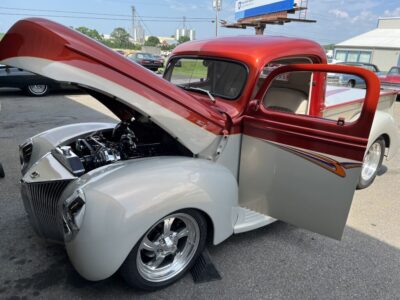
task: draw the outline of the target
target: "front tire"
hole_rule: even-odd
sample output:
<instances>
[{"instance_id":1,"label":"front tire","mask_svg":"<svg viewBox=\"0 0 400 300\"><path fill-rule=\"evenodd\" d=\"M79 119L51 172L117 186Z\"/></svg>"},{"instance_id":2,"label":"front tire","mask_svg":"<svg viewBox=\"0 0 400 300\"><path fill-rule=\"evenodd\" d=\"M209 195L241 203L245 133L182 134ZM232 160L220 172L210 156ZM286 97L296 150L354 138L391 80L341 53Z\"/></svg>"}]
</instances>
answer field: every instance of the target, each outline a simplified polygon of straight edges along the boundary
<instances>
[{"instance_id":1,"label":"front tire","mask_svg":"<svg viewBox=\"0 0 400 300\"><path fill-rule=\"evenodd\" d=\"M385 140L381 137L374 141L374 142L370 147L367 152L364 158L361 174L359 182L357 186L358 189L362 189L366 188L372 184L376 177L378 172L381 167L385 151Z\"/></svg>"},{"instance_id":2,"label":"front tire","mask_svg":"<svg viewBox=\"0 0 400 300\"><path fill-rule=\"evenodd\" d=\"M143 290L151 291L165 287L180 279L193 265L199 254L203 251L206 241L207 227L207 223L203 215L198 211L191 209L186 209L171 214L163 218L154 224L143 236L131 251L120 270L122 276L129 285L135 288Z\"/></svg>"},{"instance_id":3,"label":"front tire","mask_svg":"<svg viewBox=\"0 0 400 300\"><path fill-rule=\"evenodd\" d=\"M41 97L47 95L49 92L49 86L44 84L37 84L33 85L28 85L25 90L26 90L26 93L30 96L37 97Z\"/></svg>"}]
</instances>

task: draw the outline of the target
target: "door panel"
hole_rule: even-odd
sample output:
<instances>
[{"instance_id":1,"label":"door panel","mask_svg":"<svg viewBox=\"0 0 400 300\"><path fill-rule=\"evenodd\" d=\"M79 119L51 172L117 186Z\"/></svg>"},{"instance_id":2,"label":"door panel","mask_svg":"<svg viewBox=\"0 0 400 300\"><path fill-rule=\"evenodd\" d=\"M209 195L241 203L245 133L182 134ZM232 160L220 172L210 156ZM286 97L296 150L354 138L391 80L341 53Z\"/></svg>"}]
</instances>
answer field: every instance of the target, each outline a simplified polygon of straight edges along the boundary
<instances>
[{"instance_id":1,"label":"door panel","mask_svg":"<svg viewBox=\"0 0 400 300\"><path fill-rule=\"evenodd\" d=\"M284 144L279 144L263 140L252 136L243 135L240 175L240 193L241 205L256 211L290 223L303 228L329 236L336 239L340 239L346 222L355 188L360 174L361 163L355 163L351 161L342 161L341 167L338 163L340 158L332 159L332 156L321 155L315 152L302 151L302 149L290 147Z\"/></svg>"},{"instance_id":2,"label":"door panel","mask_svg":"<svg viewBox=\"0 0 400 300\"><path fill-rule=\"evenodd\" d=\"M361 170L362 162L368 141L368 137L379 95L379 81L372 72L351 67L324 65L293 65L280 68L272 73L258 94L256 99L263 99L274 77L285 71L295 70L306 71L353 73L366 79L368 88L364 105L359 119L352 123L345 123L309 116L270 110L262 105L251 106L243 120L243 133L239 179L240 201L241 205L295 225L339 240L342 235ZM309 99L319 99L315 95Z\"/></svg>"}]
</instances>

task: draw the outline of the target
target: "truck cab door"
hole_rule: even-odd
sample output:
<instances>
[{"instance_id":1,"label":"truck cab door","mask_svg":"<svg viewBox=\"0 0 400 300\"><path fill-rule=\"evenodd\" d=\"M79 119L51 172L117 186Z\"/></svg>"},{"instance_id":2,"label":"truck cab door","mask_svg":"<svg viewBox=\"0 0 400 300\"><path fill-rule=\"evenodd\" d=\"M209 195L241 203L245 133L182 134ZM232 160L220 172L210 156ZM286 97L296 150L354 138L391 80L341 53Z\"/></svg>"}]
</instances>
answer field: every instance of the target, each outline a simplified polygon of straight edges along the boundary
<instances>
[{"instance_id":1,"label":"truck cab door","mask_svg":"<svg viewBox=\"0 0 400 300\"><path fill-rule=\"evenodd\" d=\"M378 78L370 71L349 66L314 64L284 66L272 71L258 92L255 100L251 101L244 117L239 179L240 205L300 227L337 239L341 238L359 177L368 139L378 100L380 87ZM325 90L325 81L313 79L326 77L321 75L329 72L352 74L364 78L367 86L363 108L357 121L346 120L340 117L336 119L326 119L315 113L310 113L311 101L323 101L324 95L320 92ZM301 100L295 105L290 101L294 99ZM288 84L292 78L293 85Z\"/></svg>"}]
</instances>

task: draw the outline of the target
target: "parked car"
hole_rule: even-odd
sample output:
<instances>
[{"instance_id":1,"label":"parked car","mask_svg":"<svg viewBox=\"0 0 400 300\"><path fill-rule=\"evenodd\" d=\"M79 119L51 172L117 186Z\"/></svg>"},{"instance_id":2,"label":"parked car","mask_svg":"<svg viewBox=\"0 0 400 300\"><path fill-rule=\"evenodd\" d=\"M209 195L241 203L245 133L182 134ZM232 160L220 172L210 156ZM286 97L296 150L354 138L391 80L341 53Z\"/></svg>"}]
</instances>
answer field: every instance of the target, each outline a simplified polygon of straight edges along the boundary
<instances>
[{"instance_id":1,"label":"parked car","mask_svg":"<svg viewBox=\"0 0 400 300\"><path fill-rule=\"evenodd\" d=\"M139 64L146 68L147 68L153 71L157 71L161 66L162 68L162 63L158 60L154 58L152 54L148 53L147 53L137 52L139 53L135 53L128 55L128 59L129 58Z\"/></svg>"},{"instance_id":2,"label":"parked car","mask_svg":"<svg viewBox=\"0 0 400 300\"><path fill-rule=\"evenodd\" d=\"M388 89L397 91L400 95L400 67L398 66L394 66L396 67L392 67L386 75L386 76L380 78L381 86L382 89Z\"/></svg>"},{"instance_id":3,"label":"parked car","mask_svg":"<svg viewBox=\"0 0 400 300\"><path fill-rule=\"evenodd\" d=\"M361 88L365 88L365 82L362 78L355 76L351 74L328 74L328 83L332 85L346 86L348 87L355 88L353 87ZM358 63L342 62L338 64L360 67L369 70L373 72L377 75L379 76L381 74L377 66L373 64L365 63Z\"/></svg>"},{"instance_id":4,"label":"parked car","mask_svg":"<svg viewBox=\"0 0 400 300\"><path fill-rule=\"evenodd\" d=\"M5 65L0 65L0 88L18 88L24 91L27 95L37 97L45 96L52 90L69 88L73 88L69 84L65 83L61 83L46 77L38 75L20 68L13 67Z\"/></svg>"},{"instance_id":5,"label":"parked car","mask_svg":"<svg viewBox=\"0 0 400 300\"><path fill-rule=\"evenodd\" d=\"M233 234L252 230L279 220L338 239L342 236L356 186L368 156L373 170L382 158L384 147L390 159L399 145L397 127L390 114L394 93L380 91L378 78L369 71L351 66L327 65L324 49L317 43L302 39L261 36L228 37L182 44L175 49L163 79L96 42L64 26L44 19L33 18L16 22L0 43L0 62L29 70L44 76L73 82L85 89L121 119L119 123L81 123L58 127L36 135L20 145L21 173L21 196L30 221L37 234L45 239L64 243L71 262L79 273L88 280L103 280L119 270L127 283L136 288L151 290L167 286L180 278L191 268L208 241L218 245ZM326 81L321 72L351 73L368 81L368 90L335 88L328 103L323 103ZM375 113L378 104L388 108ZM266 78L260 77L266 67L269 71ZM44 40L50 41L42 53ZM362 91L365 97L364 101L359 100ZM370 146L374 155L367 154ZM181 61L181 67L174 68Z\"/></svg>"},{"instance_id":6,"label":"parked car","mask_svg":"<svg viewBox=\"0 0 400 300\"><path fill-rule=\"evenodd\" d=\"M165 58L163 56L159 55L153 55L153 58L161 64L161 68L162 67L164 66Z\"/></svg>"}]
</instances>

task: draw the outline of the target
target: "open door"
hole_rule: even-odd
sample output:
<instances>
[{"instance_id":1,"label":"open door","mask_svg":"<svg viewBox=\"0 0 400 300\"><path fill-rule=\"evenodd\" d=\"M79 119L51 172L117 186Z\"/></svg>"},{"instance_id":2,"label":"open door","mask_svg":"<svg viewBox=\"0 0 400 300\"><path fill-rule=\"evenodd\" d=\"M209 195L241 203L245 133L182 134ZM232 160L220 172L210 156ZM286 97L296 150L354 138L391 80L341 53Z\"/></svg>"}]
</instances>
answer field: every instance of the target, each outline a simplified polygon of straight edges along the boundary
<instances>
[{"instance_id":1,"label":"open door","mask_svg":"<svg viewBox=\"0 0 400 300\"><path fill-rule=\"evenodd\" d=\"M240 205L286 222L336 239L341 238L350 208L354 192L360 175L362 163L379 96L380 87L378 78L372 72L354 67L335 65L290 65L278 68L271 72L258 92L255 100L251 101L243 121L243 133L239 180ZM367 90L358 90L351 94L363 97L358 119L346 119L340 114L325 119L322 114L315 112L315 106L324 109L325 93L325 80L327 72L352 74L365 80ZM354 103L355 98L341 101L345 112L347 103ZM349 88L342 87L335 90L339 93Z\"/></svg>"}]
</instances>

